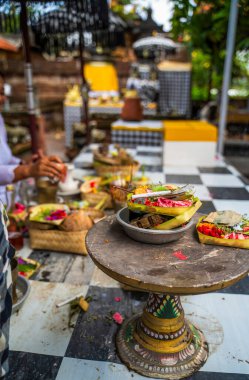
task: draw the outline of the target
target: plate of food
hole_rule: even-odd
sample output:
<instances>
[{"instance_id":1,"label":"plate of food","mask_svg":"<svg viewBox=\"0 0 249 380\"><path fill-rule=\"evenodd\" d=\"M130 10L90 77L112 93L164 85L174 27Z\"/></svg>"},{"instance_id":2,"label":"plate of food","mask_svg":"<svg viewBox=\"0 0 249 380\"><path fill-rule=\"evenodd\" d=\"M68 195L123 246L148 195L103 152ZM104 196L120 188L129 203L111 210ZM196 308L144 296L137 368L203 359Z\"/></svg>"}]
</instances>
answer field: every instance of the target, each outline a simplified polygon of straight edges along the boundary
<instances>
[{"instance_id":1,"label":"plate of food","mask_svg":"<svg viewBox=\"0 0 249 380\"><path fill-rule=\"evenodd\" d=\"M80 188L77 188L77 189L65 191L58 190L57 193L58 196L71 196L80 194L81 191Z\"/></svg>"}]
</instances>

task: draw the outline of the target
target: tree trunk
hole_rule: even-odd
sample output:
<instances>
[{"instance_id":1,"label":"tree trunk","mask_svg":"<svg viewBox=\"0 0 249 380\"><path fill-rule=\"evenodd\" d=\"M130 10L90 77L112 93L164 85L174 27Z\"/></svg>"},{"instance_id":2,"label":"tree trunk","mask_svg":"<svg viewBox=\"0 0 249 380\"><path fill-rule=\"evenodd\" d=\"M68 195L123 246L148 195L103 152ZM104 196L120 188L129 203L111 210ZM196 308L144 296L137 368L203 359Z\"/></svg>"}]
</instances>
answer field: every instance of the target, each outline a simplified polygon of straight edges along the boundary
<instances>
[{"instance_id":1,"label":"tree trunk","mask_svg":"<svg viewBox=\"0 0 249 380\"><path fill-rule=\"evenodd\" d=\"M211 99L211 96L212 82L213 69L214 61L213 54L211 54L210 59L210 67L209 71L208 86L208 101L212 100Z\"/></svg>"}]
</instances>

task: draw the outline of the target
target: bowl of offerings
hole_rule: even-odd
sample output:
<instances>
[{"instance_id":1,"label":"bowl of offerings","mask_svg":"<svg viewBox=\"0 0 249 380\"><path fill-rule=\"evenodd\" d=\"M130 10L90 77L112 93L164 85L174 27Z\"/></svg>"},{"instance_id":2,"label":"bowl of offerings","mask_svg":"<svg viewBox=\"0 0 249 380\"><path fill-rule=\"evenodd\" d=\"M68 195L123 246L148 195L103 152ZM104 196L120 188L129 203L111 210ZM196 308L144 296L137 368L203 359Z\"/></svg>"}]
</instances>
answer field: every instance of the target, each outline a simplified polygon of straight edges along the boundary
<instances>
[{"instance_id":1,"label":"bowl of offerings","mask_svg":"<svg viewBox=\"0 0 249 380\"><path fill-rule=\"evenodd\" d=\"M169 230L157 230L149 227L145 228L140 226L148 226L156 222L162 222L161 218L154 214L141 216L140 214L131 213L127 207L125 207L119 211L116 215L117 221L121 225L128 236L135 240L143 243L156 244L162 244L171 242L180 239L186 231L194 224L190 221L181 227L176 228ZM165 218L162 219L165 220Z\"/></svg>"},{"instance_id":2,"label":"bowl of offerings","mask_svg":"<svg viewBox=\"0 0 249 380\"><path fill-rule=\"evenodd\" d=\"M194 187L187 185L181 187L174 185L163 185L161 184L157 185L147 184L149 185L135 187L131 192L127 193L127 206L117 213L117 221L123 228L128 235L135 240L146 243L157 244L161 244L166 243L180 239L187 230L191 227L193 223L191 219L201 205L200 200L194 196Z\"/></svg>"}]
</instances>

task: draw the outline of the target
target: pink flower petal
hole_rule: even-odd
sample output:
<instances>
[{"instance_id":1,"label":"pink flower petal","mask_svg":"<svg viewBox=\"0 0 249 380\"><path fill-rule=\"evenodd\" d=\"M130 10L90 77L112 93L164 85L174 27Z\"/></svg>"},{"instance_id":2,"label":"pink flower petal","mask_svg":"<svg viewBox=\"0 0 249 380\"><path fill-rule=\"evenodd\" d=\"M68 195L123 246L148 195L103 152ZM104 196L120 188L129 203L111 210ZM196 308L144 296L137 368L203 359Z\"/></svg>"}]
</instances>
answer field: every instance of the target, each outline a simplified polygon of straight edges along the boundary
<instances>
[{"instance_id":1,"label":"pink flower petal","mask_svg":"<svg viewBox=\"0 0 249 380\"><path fill-rule=\"evenodd\" d=\"M117 312L113 314L113 320L118 324L122 324L124 319L120 313Z\"/></svg>"},{"instance_id":2,"label":"pink flower petal","mask_svg":"<svg viewBox=\"0 0 249 380\"><path fill-rule=\"evenodd\" d=\"M120 302L121 300L121 298L120 297L116 297L113 299L117 302Z\"/></svg>"},{"instance_id":3,"label":"pink flower petal","mask_svg":"<svg viewBox=\"0 0 249 380\"><path fill-rule=\"evenodd\" d=\"M22 204L17 202L16 201L15 206L16 209L24 211L25 210L25 206Z\"/></svg>"},{"instance_id":4,"label":"pink flower petal","mask_svg":"<svg viewBox=\"0 0 249 380\"><path fill-rule=\"evenodd\" d=\"M173 253L173 257L174 256L179 259L182 260L187 260L188 258L188 257L184 255L182 251L178 250L180 251L176 251Z\"/></svg>"}]
</instances>

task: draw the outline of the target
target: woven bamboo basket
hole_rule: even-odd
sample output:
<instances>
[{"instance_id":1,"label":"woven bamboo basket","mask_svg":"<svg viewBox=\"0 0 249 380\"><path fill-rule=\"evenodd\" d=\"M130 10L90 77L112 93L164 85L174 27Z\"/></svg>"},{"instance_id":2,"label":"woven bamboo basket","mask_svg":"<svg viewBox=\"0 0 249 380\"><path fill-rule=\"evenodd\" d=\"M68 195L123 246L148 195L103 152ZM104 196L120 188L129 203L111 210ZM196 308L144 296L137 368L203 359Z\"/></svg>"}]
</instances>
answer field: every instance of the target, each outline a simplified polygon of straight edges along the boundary
<instances>
[{"instance_id":1,"label":"woven bamboo basket","mask_svg":"<svg viewBox=\"0 0 249 380\"><path fill-rule=\"evenodd\" d=\"M100 220L104 219L106 216L104 212L105 211L95 209L90 207L82 209L86 215L90 216L95 223Z\"/></svg>"},{"instance_id":2,"label":"woven bamboo basket","mask_svg":"<svg viewBox=\"0 0 249 380\"><path fill-rule=\"evenodd\" d=\"M103 177L103 176L107 176L111 175L118 174L125 176L130 176L132 170L132 175L134 176L138 170L140 166L140 164L136 161L134 161L133 165L106 165L96 161L94 163L94 168L98 174L99 175Z\"/></svg>"},{"instance_id":3,"label":"woven bamboo basket","mask_svg":"<svg viewBox=\"0 0 249 380\"><path fill-rule=\"evenodd\" d=\"M29 229L30 239L30 246L32 249L36 249L62 252L73 253L84 255L87 255L87 251L85 243L85 238L88 231L72 231L68 232L56 230L47 230Z\"/></svg>"},{"instance_id":4,"label":"woven bamboo basket","mask_svg":"<svg viewBox=\"0 0 249 380\"><path fill-rule=\"evenodd\" d=\"M95 206L100 203L103 199L105 197L106 197L105 208L112 208L112 200L111 195L106 192L102 191L98 191L100 192L92 193L87 193L81 192L81 196L82 200L88 201L90 206Z\"/></svg>"}]
</instances>

